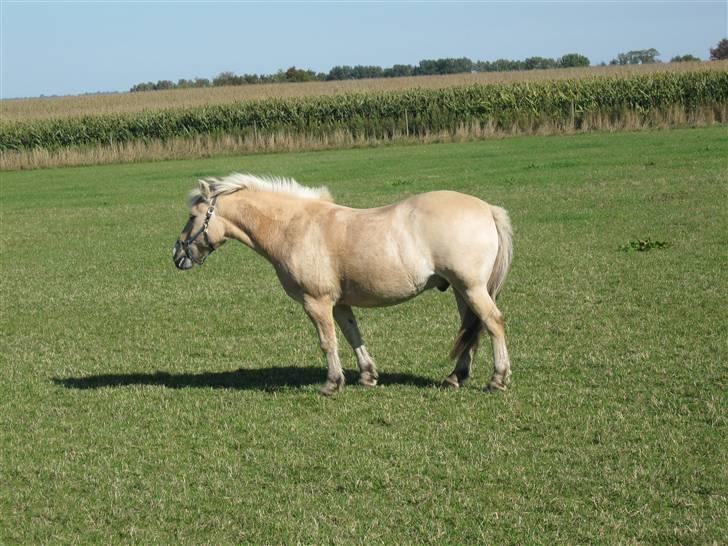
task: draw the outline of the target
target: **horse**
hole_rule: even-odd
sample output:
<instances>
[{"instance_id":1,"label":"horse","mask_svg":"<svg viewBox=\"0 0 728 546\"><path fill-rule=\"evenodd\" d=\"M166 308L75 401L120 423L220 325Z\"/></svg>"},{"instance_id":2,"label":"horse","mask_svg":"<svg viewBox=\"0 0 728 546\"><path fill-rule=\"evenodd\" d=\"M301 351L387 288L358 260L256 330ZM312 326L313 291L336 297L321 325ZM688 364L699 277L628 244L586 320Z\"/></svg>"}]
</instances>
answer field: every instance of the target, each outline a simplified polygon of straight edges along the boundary
<instances>
[{"instance_id":1,"label":"horse","mask_svg":"<svg viewBox=\"0 0 728 546\"><path fill-rule=\"evenodd\" d=\"M339 358L335 323L340 329L356 356L360 372L359 384L369 387L377 385L378 370L363 340L351 307L378 307L399 304L435 287L443 291L452 287L460 317L460 327L450 356L457 364L441 385L459 388L470 378L472 363L483 329L487 330L492 342L494 367L487 391L505 390L511 375L503 317L495 302L510 268L513 254L512 229L507 211L469 195L451 191L436 191L414 195L396 203L371 209L356 209L336 204L326 187L306 187L289 178L264 177L235 173L227 177L201 179L189 198L189 218L173 248L173 262L180 271L203 265L208 256L230 239L239 240L271 263L285 292L301 305L316 329L320 345L328 364L327 379L319 392L328 396L341 390L346 383Z\"/></svg>"}]
</instances>

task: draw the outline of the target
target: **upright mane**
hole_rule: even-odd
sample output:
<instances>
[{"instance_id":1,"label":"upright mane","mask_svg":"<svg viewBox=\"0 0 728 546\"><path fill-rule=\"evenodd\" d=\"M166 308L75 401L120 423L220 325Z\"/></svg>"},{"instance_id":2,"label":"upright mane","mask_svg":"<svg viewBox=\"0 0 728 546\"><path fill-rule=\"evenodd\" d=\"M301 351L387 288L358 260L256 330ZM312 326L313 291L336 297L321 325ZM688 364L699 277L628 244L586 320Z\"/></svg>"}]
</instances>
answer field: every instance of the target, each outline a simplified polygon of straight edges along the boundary
<instances>
[{"instance_id":1,"label":"upright mane","mask_svg":"<svg viewBox=\"0 0 728 546\"><path fill-rule=\"evenodd\" d=\"M284 193L306 199L315 199L329 201L334 201L326 187L315 188L304 186L291 178L266 176L262 177L249 174L234 173L228 176L220 178L211 177L199 180L199 185L190 194L190 207L202 201L207 201L217 196L229 194L242 190L275 192Z\"/></svg>"}]
</instances>

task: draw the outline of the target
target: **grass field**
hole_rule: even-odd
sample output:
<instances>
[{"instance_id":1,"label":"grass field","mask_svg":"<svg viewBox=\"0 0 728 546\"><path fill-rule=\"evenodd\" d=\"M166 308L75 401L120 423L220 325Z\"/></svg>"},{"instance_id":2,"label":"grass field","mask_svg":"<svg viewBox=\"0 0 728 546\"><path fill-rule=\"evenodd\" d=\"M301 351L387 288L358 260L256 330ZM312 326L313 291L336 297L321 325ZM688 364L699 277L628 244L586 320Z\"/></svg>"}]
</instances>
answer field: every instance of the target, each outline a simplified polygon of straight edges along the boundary
<instances>
[{"instance_id":1,"label":"grass field","mask_svg":"<svg viewBox=\"0 0 728 546\"><path fill-rule=\"evenodd\" d=\"M614 66L484 73L336 81L233 86L131 93L114 93L89 95L0 100L0 113L3 120L12 121L24 121L38 119L72 117L105 113L127 113L152 110L220 104L276 97L280 98L327 95L366 91L386 91L419 88L438 88L476 84L503 83L597 77L602 76L627 76L660 72L682 72L698 70L728 70L728 61L662 63L643 65Z\"/></svg>"},{"instance_id":2,"label":"grass field","mask_svg":"<svg viewBox=\"0 0 728 546\"><path fill-rule=\"evenodd\" d=\"M726 126L702 129L501 139L477 142L251 156L2 173L1 229L0 543L336 543L529 544L533 543L720 544L728 537L727 411L728 178ZM226 174L234 170L293 176L303 183L328 185L338 202L362 208L387 203L414 193L447 187L479 196L509 209L515 230L516 261L499 303L505 314L514 376L510 391L493 395L482 392L492 366L488 348L480 352L471 386L454 392L436 387L453 365L445 359L458 326L453 296L435 291L398 307L358 312L360 325L381 373L381 386L368 390L355 385L355 358L342 350L350 387L331 399L316 394L326 372L312 328L301 309L284 295L269 265L240 245L227 245L201 268L185 274L175 270L170 257L172 244L186 219L185 198L198 176ZM624 252L619 247L647 237L670 246L645 252Z\"/></svg>"}]
</instances>

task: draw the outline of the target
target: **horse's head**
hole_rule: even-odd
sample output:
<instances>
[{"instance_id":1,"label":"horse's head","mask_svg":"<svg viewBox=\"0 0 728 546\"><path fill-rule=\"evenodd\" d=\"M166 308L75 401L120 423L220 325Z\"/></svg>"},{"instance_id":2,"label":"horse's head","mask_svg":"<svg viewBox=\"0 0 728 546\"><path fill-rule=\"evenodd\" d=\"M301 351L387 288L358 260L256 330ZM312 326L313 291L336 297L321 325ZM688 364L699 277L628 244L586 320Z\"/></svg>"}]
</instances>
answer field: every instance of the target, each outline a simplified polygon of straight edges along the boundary
<instances>
[{"instance_id":1,"label":"horse's head","mask_svg":"<svg viewBox=\"0 0 728 546\"><path fill-rule=\"evenodd\" d=\"M210 254L225 242L225 232L223 223L216 212L217 196L211 196L209 185L204 181L200 181L198 190L193 193L190 200L189 218L174 246L173 253L173 260L177 268L183 270L191 269L195 264L202 265Z\"/></svg>"}]
</instances>

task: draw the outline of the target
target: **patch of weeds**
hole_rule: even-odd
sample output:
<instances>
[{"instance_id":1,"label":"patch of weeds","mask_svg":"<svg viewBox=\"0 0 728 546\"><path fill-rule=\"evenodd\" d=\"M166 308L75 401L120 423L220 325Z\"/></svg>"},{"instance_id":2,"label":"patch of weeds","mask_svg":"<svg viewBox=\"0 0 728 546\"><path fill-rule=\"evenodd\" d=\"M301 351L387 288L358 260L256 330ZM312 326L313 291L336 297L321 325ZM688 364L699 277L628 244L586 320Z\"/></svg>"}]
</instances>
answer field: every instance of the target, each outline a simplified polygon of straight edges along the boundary
<instances>
[{"instance_id":1,"label":"patch of weeds","mask_svg":"<svg viewBox=\"0 0 728 546\"><path fill-rule=\"evenodd\" d=\"M389 184L393 187L398 187L411 185L413 183L412 180L402 179L403 178L399 178L394 180Z\"/></svg>"},{"instance_id":2,"label":"patch of weeds","mask_svg":"<svg viewBox=\"0 0 728 546\"><path fill-rule=\"evenodd\" d=\"M686 191L678 191L674 192L670 192L655 194L648 197L649 200L655 202L669 202L679 200L684 200L691 196L691 193Z\"/></svg>"},{"instance_id":3,"label":"patch of weeds","mask_svg":"<svg viewBox=\"0 0 728 546\"><path fill-rule=\"evenodd\" d=\"M629 241L627 245L620 246L619 250L626 252L642 252L654 249L664 249L671 246L671 242L653 240L650 238L645 239L638 239Z\"/></svg>"}]
</instances>

